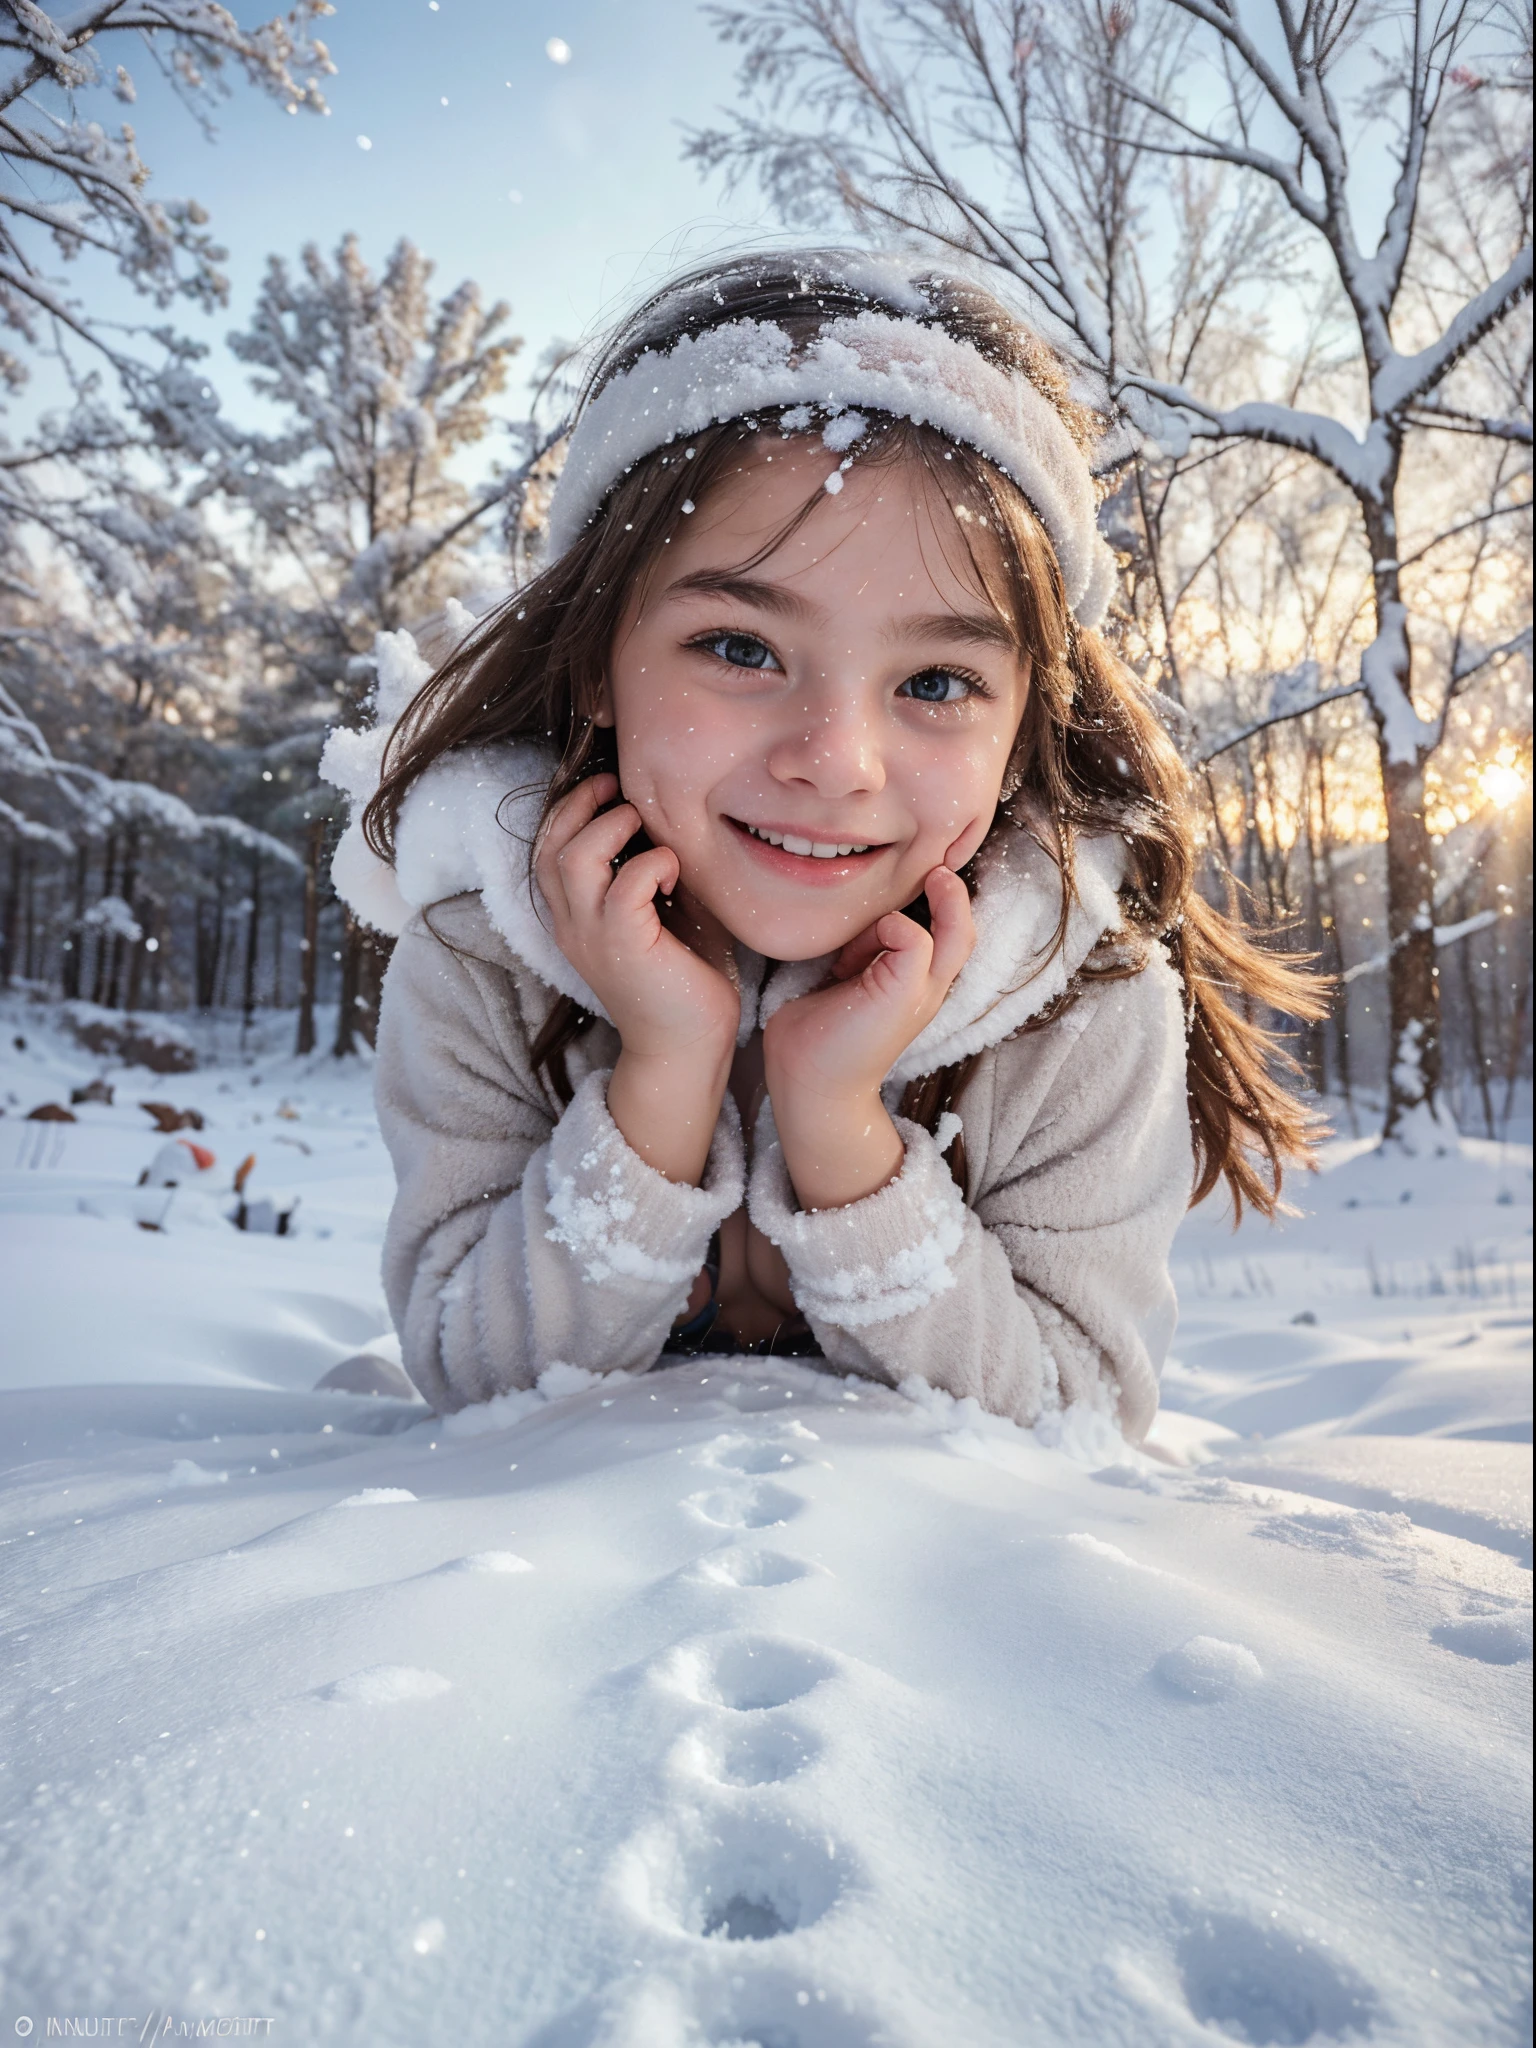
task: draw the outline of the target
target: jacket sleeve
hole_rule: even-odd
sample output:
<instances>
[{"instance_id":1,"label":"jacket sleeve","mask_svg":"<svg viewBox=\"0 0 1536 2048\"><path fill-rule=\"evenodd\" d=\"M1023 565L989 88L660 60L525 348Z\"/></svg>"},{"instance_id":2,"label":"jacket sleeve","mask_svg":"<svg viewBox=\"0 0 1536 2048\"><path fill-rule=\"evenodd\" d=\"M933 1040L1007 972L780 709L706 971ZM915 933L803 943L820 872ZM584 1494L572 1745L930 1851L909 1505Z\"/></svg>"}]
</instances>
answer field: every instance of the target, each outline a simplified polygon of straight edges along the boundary
<instances>
[{"instance_id":1,"label":"jacket sleeve","mask_svg":"<svg viewBox=\"0 0 1536 2048\"><path fill-rule=\"evenodd\" d=\"M742 1201L742 1148L729 1114L721 1120L701 1188L669 1182L629 1148L606 1109L607 1068L587 1074L557 1121L531 1068L511 975L461 955L415 924L399 940L385 981L375 1087L381 1126L399 1183L383 1249L385 1289L410 1378L436 1409L450 1410L532 1384L547 1366L560 1361L599 1372L652 1366L705 1258L713 1231Z\"/></svg>"},{"instance_id":2,"label":"jacket sleeve","mask_svg":"<svg viewBox=\"0 0 1536 2048\"><path fill-rule=\"evenodd\" d=\"M753 1219L784 1253L796 1299L832 1362L896 1385L911 1375L1026 1424L1067 1403L1085 1401L1114 1413L1128 1437L1140 1440L1156 1412L1158 1374L1175 1319L1168 1251L1192 1189L1182 1010L1172 973L1156 961L1137 977L1097 987L1047 1030L1001 1050L1018 1057L1054 1060L1054 1070L1023 1130L1011 1126L1006 1100L995 1103L995 1134L1005 1139L970 1207L957 1188L933 1136L897 1117L907 1156L898 1177L875 1194L839 1210L800 1212L770 1123L760 1124L748 1202ZM996 1086L1006 1092L1009 1067L999 1057Z\"/></svg>"}]
</instances>

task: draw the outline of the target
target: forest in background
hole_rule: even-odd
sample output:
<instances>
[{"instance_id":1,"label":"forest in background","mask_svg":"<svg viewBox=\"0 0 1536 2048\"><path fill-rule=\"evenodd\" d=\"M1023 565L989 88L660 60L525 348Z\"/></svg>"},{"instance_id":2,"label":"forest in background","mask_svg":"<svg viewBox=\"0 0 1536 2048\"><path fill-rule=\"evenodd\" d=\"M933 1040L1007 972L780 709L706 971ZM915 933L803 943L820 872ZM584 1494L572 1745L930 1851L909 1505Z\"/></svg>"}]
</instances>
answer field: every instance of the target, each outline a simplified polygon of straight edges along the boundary
<instances>
[{"instance_id":1,"label":"forest in background","mask_svg":"<svg viewBox=\"0 0 1536 2048\"><path fill-rule=\"evenodd\" d=\"M759 0L711 12L742 55L739 111L687 145L708 173L755 184L796 233L890 241L987 266L1070 356L1106 412L1104 526L1123 563L1113 632L1196 770L1211 892L1239 895L1285 946L1314 954L1339 988L1330 1016L1295 1041L1310 1082L1362 1131L1388 1119L1407 1143L1437 1101L1471 1132L1528 1135L1530 1108L1530 15L1516 5L1064 0L1047 10L1003 0ZM299 1050L350 1051L371 1035L386 947L338 906L326 878L341 802L316 774L326 732L367 715L376 635L416 627L430 643L452 598L479 612L534 565L565 390L560 352L527 367L506 312L467 280L444 292L417 248L274 251L256 305L235 312L231 347L261 401L261 429L236 424L175 321L177 303L224 304L223 257L196 202L151 199L138 135L104 108L133 98L132 62L160 63L209 116L222 90L260 91L301 116L323 106L322 0L249 30L207 0L102 0L68 9L0 0L0 365L17 425L0 452L0 981L110 1011L296 1009ZM82 281L105 262L144 294L142 332L94 320ZM42 363L67 400L35 416L27 387Z\"/></svg>"}]
</instances>

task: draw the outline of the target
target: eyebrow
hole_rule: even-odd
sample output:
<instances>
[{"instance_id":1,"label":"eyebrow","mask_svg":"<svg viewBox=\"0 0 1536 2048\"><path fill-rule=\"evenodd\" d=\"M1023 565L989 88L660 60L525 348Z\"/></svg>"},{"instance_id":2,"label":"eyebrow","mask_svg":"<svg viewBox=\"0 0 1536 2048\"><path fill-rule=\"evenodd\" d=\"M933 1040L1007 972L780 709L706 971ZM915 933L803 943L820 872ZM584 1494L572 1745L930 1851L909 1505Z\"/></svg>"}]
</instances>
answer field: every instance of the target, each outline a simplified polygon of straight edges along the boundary
<instances>
[{"instance_id":1,"label":"eyebrow","mask_svg":"<svg viewBox=\"0 0 1536 2048\"><path fill-rule=\"evenodd\" d=\"M824 616L822 608L781 585L731 572L702 569L680 577L668 587L667 595L708 595L729 597L776 615L820 622ZM1007 622L996 613L961 613L947 610L905 618L892 629L889 637L900 643L943 641L998 647L1017 652L1016 636Z\"/></svg>"},{"instance_id":2,"label":"eyebrow","mask_svg":"<svg viewBox=\"0 0 1536 2048\"><path fill-rule=\"evenodd\" d=\"M1008 622L996 613L963 613L944 611L903 619L890 636L901 642L946 641L1000 647L1012 652L1017 652L1017 637Z\"/></svg>"},{"instance_id":3,"label":"eyebrow","mask_svg":"<svg viewBox=\"0 0 1536 2048\"><path fill-rule=\"evenodd\" d=\"M783 586L728 571L699 570L679 578L669 586L666 595L703 595L724 596L777 615L819 621L823 618L822 608Z\"/></svg>"}]
</instances>

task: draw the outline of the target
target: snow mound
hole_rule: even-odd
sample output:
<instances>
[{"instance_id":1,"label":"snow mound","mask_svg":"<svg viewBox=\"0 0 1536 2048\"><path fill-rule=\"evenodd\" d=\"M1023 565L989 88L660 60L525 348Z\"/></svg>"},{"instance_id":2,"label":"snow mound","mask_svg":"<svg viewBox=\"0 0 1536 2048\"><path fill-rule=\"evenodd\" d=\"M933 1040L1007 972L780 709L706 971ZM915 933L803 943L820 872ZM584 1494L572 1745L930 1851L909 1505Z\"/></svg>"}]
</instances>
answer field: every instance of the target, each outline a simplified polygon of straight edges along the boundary
<instances>
[{"instance_id":1,"label":"snow mound","mask_svg":"<svg viewBox=\"0 0 1536 2048\"><path fill-rule=\"evenodd\" d=\"M495 1574L509 1575L531 1571L533 1567L529 1561L510 1551L485 1551L470 1554L453 1560L441 1567L444 1572Z\"/></svg>"},{"instance_id":2,"label":"snow mound","mask_svg":"<svg viewBox=\"0 0 1536 2048\"><path fill-rule=\"evenodd\" d=\"M335 1503L338 1508L353 1508L417 1502L418 1496L410 1490L396 1487L370 1487Z\"/></svg>"},{"instance_id":3,"label":"snow mound","mask_svg":"<svg viewBox=\"0 0 1536 2048\"><path fill-rule=\"evenodd\" d=\"M1179 1647L1163 1654L1154 1666L1158 1677L1173 1691L1195 1700L1215 1699L1260 1682L1264 1674L1257 1658L1246 1646L1208 1636L1195 1636Z\"/></svg>"},{"instance_id":4,"label":"snow mound","mask_svg":"<svg viewBox=\"0 0 1536 2048\"><path fill-rule=\"evenodd\" d=\"M1504 1617L1481 1616L1444 1622L1431 1630L1434 1642L1460 1656L1494 1665L1510 1665L1532 1661L1532 1617L1527 1614Z\"/></svg>"},{"instance_id":5,"label":"snow mound","mask_svg":"<svg viewBox=\"0 0 1536 2048\"><path fill-rule=\"evenodd\" d=\"M228 1482L229 1471L212 1471L204 1469L191 1459L179 1458L173 1461L166 1484L174 1488L210 1486Z\"/></svg>"},{"instance_id":6,"label":"snow mound","mask_svg":"<svg viewBox=\"0 0 1536 2048\"><path fill-rule=\"evenodd\" d=\"M339 1703L375 1706L435 1698L450 1690L452 1682L435 1671L403 1665L378 1665L352 1673L323 1689L322 1697Z\"/></svg>"}]
</instances>

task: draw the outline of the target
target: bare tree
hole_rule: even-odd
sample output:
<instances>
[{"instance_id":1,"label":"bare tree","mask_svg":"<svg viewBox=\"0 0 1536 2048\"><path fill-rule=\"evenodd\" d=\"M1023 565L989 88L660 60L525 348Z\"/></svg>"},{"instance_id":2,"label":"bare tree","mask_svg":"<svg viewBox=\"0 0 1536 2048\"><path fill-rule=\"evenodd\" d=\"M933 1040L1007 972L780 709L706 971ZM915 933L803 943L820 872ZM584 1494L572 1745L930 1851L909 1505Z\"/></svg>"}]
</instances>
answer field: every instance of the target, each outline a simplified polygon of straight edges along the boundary
<instances>
[{"instance_id":1,"label":"bare tree","mask_svg":"<svg viewBox=\"0 0 1536 2048\"><path fill-rule=\"evenodd\" d=\"M135 368L106 330L39 260L46 244L67 261L89 251L106 259L159 308L182 295L207 308L225 301L228 286L218 266L225 255L205 231L208 216L193 199L151 199L134 129L125 122L115 136L84 112L91 94L105 90L126 106L135 100L135 84L123 58L142 57L162 70L205 127L232 70L288 108L326 111L317 76L335 69L324 46L310 34L310 23L332 12L327 0L298 0L287 16L247 30L216 0L92 0L69 8L33 0L0 0L0 158L6 178L0 193L0 321L24 348L75 338L122 369ZM14 386L27 374L21 357L0 354L0 376Z\"/></svg>"},{"instance_id":2,"label":"bare tree","mask_svg":"<svg viewBox=\"0 0 1536 2048\"><path fill-rule=\"evenodd\" d=\"M762 0L712 9L720 33L743 48L740 83L751 109L689 143L700 163L759 179L788 218L832 219L1005 272L1133 428L1166 456L1256 444L1322 467L1347 500L1368 583L1357 678L1374 723L1387 822L1391 1032L1387 1133L1412 1146L1437 1110L1441 1048L1425 774L1458 692L1510 643L1415 678L1402 516L1411 450L1428 434L1467 436L1530 450L1529 388L1511 390L1508 368L1523 355L1512 314L1530 296L1529 9L1513 0L931 0ZM1247 309L1308 327L1253 355L1245 388L1206 378L1213 327ZM1200 166L1214 170L1204 262L1193 272L1168 233L1169 195ZM1439 508L1442 527L1503 515L1521 498L1518 484L1505 502ZM1477 233L1453 232L1458 187Z\"/></svg>"}]
</instances>

